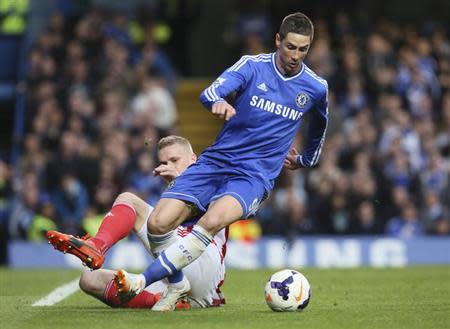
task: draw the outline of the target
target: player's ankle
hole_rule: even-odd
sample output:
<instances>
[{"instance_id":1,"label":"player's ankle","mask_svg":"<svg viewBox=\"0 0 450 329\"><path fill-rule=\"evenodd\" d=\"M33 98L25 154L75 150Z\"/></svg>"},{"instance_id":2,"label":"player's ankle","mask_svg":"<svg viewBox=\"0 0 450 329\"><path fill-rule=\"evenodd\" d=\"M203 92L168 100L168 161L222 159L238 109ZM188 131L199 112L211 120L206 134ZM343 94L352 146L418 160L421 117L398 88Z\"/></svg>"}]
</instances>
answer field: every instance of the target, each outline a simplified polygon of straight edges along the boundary
<instances>
[{"instance_id":1,"label":"player's ankle","mask_svg":"<svg viewBox=\"0 0 450 329\"><path fill-rule=\"evenodd\" d=\"M109 249L106 243L100 239L93 237L94 238L90 238L88 241L92 243L99 252L103 255L105 255L108 249Z\"/></svg>"},{"instance_id":2,"label":"player's ankle","mask_svg":"<svg viewBox=\"0 0 450 329\"><path fill-rule=\"evenodd\" d=\"M188 279L187 280L186 276L183 276L182 280L178 281L179 282L171 283L171 285L172 285L176 288L184 288L187 283Z\"/></svg>"}]
</instances>

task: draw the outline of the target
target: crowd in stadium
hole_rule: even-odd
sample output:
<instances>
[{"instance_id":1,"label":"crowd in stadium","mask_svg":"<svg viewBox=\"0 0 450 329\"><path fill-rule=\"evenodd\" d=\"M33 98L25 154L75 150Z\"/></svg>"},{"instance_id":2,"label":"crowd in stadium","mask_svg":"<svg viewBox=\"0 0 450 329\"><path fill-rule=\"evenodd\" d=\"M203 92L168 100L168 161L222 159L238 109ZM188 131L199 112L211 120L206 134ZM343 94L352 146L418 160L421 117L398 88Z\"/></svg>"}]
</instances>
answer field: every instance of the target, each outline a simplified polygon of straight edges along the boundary
<instances>
[{"instance_id":1,"label":"crowd in stadium","mask_svg":"<svg viewBox=\"0 0 450 329\"><path fill-rule=\"evenodd\" d=\"M329 83L329 106L331 119L325 145L317 168L282 172L275 189L256 216L264 234L280 234L291 238L298 234L380 234L407 238L426 234L449 235L450 226L450 32L438 26L401 27L388 20L379 20L368 31L355 26L346 15L337 13L333 22L313 17L316 26L315 39L305 63ZM153 205L165 187L161 179L152 175L151 171L156 166L155 145L158 138L176 132L177 114L175 100L177 70L170 60L171 54L163 52L154 38L153 25L149 22L137 22L140 33L130 29L126 15L105 15L99 10L91 10L70 23L61 13L54 13L28 53L26 75L27 119L20 160L15 169L0 160L0 216L10 239L42 240L42 230L56 229L78 235L93 231L121 191L132 191ZM273 51L273 39L265 37L263 32L249 29L243 35L242 54ZM301 150L301 134L297 142Z\"/></svg>"}]
</instances>

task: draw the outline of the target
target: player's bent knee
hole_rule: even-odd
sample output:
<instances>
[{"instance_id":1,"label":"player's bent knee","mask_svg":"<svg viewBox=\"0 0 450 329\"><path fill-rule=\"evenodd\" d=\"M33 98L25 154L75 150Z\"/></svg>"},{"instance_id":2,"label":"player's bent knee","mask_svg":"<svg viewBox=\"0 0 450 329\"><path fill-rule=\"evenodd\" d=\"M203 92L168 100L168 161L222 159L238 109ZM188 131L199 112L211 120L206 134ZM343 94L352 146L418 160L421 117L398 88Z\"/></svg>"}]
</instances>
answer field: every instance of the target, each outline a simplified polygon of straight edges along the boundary
<instances>
[{"instance_id":1,"label":"player's bent knee","mask_svg":"<svg viewBox=\"0 0 450 329\"><path fill-rule=\"evenodd\" d=\"M162 216L158 213L154 214L152 213L148 222L148 229L150 233L159 235L167 233L175 228L173 221L171 221L166 217Z\"/></svg>"},{"instance_id":2,"label":"player's bent knee","mask_svg":"<svg viewBox=\"0 0 450 329\"><path fill-rule=\"evenodd\" d=\"M224 227L226 226L226 222L225 224L226 219L224 217L220 216L212 216L208 214L205 214L199 221L197 224L201 226L208 232L212 235L214 235L218 232Z\"/></svg>"},{"instance_id":3,"label":"player's bent knee","mask_svg":"<svg viewBox=\"0 0 450 329\"><path fill-rule=\"evenodd\" d=\"M133 193L129 192L123 192L119 194L115 200L115 203L120 203L120 202L129 204L134 205L134 202L137 197Z\"/></svg>"},{"instance_id":4,"label":"player's bent knee","mask_svg":"<svg viewBox=\"0 0 450 329\"><path fill-rule=\"evenodd\" d=\"M148 229L151 234L165 234L173 230L190 216L191 210L184 201L173 199L166 199L162 198L155 207L149 218L148 223Z\"/></svg>"}]
</instances>

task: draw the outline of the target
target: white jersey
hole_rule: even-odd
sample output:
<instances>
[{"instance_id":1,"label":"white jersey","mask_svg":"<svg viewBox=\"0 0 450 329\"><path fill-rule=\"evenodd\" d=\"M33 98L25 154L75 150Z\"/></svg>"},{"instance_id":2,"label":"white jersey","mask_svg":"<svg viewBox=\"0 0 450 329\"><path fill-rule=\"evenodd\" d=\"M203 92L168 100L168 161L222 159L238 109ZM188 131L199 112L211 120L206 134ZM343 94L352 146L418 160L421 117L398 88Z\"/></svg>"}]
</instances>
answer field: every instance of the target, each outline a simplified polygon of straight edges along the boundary
<instances>
[{"instance_id":1,"label":"white jersey","mask_svg":"<svg viewBox=\"0 0 450 329\"><path fill-rule=\"evenodd\" d=\"M224 259L226 251L226 244L228 236L228 227L218 232L211 243L206 249L204 253L195 261L183 268L183 272L191 284L191 292L188 298L192 307L205 307L218 306L226 303L220 288L224 281L225 275L225 268ZM145 289L154 294L164 292L168 285L167 280L161 280L152 284ZM137 235L140 238L148 252L153 258L147 235L147 225L143 225ZM191 232L192 226L185 227L180 226L175 230L178 240Z\"/></svg>"}]
</instances>

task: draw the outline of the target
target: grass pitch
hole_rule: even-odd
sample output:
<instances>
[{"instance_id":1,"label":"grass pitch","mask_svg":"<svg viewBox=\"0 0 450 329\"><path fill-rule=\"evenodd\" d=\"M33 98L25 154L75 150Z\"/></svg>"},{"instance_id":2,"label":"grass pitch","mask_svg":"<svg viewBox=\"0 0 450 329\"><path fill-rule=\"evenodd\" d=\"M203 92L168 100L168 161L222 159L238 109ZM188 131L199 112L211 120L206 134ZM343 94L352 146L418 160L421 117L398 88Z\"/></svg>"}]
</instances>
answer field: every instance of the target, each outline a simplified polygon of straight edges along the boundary
<instances>
[{"instance_id":1,"label":"grass pitch","mask_svg":"<svg viewBox=\"0 0 450 329\"><path fill-rule=\"evenodd\" d=\"M78 271L48 270L18 270L0 269L0 315L2 328L31 328L35 329L46 328L99 328L103 329L122 328L169 328L186 329L219 328L224 329L271 328L394 328L423 329L450 328L450 266L426 266L400 269L372 269L368 268L341 270L302 269L312 286L312 298L307 310L297 313L276 313L269 310L264 301L264 286L267 279L274 270L241 271L233 270L228 271L224 289L228 304L220 308L162 313L156 313L146 310L112 309L79 291L53 306L41 307L31 307L34 302L45 296L57 287L76 278Z\"/></svg>"}]
</instances>

